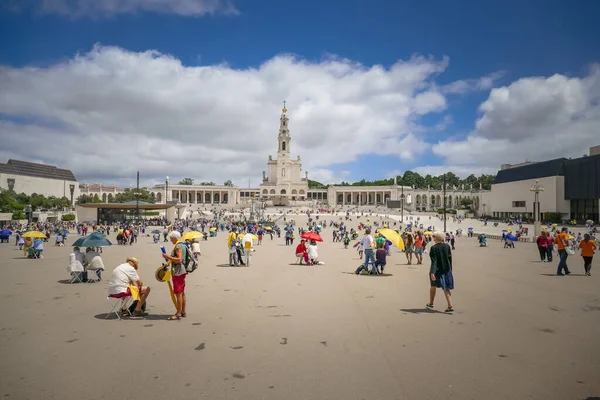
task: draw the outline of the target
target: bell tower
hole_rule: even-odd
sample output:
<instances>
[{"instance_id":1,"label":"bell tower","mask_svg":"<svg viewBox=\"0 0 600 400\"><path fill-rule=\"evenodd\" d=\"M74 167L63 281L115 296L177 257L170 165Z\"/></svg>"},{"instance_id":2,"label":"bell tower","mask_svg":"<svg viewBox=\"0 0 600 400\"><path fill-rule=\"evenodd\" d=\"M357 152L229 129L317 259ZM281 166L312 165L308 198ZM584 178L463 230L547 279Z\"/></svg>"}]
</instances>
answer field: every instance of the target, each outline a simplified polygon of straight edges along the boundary
<instances>
[{"instance_id":1,"label":"bell tower","mask_svg":"<svg viewBox=\"0 0 600 400\"><path fill-rule=\"evenodd\" d=\"M288 126L289 120L287 116L286 101L283 101L284 105L282 111L280 119L280 125L278 137L278 160L285 161L290 160L290 156L291 152L290 149L290 145L291 139Z\"/></svg>"}]
</instances>

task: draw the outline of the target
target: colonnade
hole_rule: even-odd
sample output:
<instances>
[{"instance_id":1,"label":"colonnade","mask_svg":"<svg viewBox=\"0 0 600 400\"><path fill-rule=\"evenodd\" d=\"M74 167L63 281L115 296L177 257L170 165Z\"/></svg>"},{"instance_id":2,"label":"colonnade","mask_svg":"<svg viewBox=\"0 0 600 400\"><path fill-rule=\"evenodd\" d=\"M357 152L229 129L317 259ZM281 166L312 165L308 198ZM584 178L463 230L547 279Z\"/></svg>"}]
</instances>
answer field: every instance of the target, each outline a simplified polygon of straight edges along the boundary
<instances>
[{"instance_id":1,"label":"colonnade","mask_svg":"<svg viewBox=\"0 0 600 400\"><path fill-rule=\"evenodd\" d=\"M230 192L221 190L171 190L168 197L169 201L177 200L179 203L196 204L228 204Z\"/></svg>"},{"instance_id":2,"label":"colonnade","mask_svg":"<svg viewBox=\"0 0 600 400\"><path fill-rule=\"evenodd\" d=\"M386 204L386 202L392 198L391 191L336 191L335 202L339 205L373 205Z\"/></svg>"}]
</instances>

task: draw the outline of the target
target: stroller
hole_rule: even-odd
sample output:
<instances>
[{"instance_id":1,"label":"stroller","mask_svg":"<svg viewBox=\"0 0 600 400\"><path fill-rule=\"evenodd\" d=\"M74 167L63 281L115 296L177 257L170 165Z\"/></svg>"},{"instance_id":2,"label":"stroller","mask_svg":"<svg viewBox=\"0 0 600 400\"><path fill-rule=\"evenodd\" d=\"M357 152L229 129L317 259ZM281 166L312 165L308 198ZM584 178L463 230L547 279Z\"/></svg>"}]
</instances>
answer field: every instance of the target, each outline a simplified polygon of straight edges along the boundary
<instances>
[{"instance_id":1,"label":"stroller","mask_svg":"<svg viewBox=\"0 0 600 400\"><path fill-rule=\"evenodd\" d=\"M124 235L119 233L117 236L117 243L120 245L125 245L127 244L127 240Z\"/></svg>"},{"instance_id":2,"label":"stroller","mask_svg":"<svg viewBox=\"0 0 600 400\"><path fill-rule=\"evenodd\" d=\"M153 239L154 243L159 243L160 239L160 237L158 233L154 233L153 235Z\"/></svg>"}]
</instances>

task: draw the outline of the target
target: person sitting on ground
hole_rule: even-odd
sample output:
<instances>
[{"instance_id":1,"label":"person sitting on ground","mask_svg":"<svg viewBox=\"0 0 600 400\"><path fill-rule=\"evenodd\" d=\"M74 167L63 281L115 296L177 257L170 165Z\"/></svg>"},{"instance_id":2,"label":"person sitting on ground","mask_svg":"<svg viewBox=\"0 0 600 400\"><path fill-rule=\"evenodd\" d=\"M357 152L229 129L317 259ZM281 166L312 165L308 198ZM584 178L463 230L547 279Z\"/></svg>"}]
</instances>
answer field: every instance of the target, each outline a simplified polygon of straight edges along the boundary
<instances>
[{"instance_id":1,"label":"person sitting on ground","mask_svg":"<svg viewBox=\"0 0 600 400\"><path fill-rule=\"evenodd\" d=\"M60 234L58 234L56 238L55 245L58 246L64 246L64 240L62 235Z\"/></svg>"},{"instance_id":2,"label":"person sitting on ground","mask_svg":"<svg viewBox=\"0 0 600 400\"><path fill-rule=\"evenodd\" d=\"M102 258L99 253L89 246L86 250L85 258L86 266L86 270L91 270L95 271L96 275L101 282L101 274L105 269Z\"/></svg>"},{"instance_id":3,"label":"person sitting on ground","mask_svg":"<svg viewBox=\"0 0 600 400\"><path fill-rule=\"evenodd\" d=\"M310 244L307 248L308 262L312 265L318 264L318 249L315 240L310 240Z\"/></svg>"},{"instance_id":4,"label":"person sitting on ground","mask_svg":"<svg viewBox=\"0 0 600 400\"><path fill-rule=\"evenodd\" d=\"M303 264L302 259L307 264L309 263L306 244L306 240L302 239L300 243L297 247L296 250L296 257L299 258L299 264L301 265Z\"/></svg>"},{"instance_id":5,"label":"person sitting on ground","mask_svg":"<svg viewBox=\"0 0 600 400\"><path fill-rule=\"evenodd\" d=\"M144 286L138 275L137 271L139 267L139 261L134 257L129 257L124 264L117 266L113 271L108 286L109 297L118 298L132 296L130 285L131 282L138 287L140 297L133 314L136 317L148 316L147 312L142 311L142 307L145 303L150 293L150 287Z\"/></svg>"}]
</instances>

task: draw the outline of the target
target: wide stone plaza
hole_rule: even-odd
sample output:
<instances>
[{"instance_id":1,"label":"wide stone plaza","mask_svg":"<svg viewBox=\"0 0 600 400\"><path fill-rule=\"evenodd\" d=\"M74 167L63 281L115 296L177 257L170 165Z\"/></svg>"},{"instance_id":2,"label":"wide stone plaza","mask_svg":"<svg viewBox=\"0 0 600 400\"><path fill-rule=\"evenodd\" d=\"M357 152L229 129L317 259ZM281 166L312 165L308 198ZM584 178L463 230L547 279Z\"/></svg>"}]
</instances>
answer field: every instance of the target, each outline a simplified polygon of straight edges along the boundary
<instances>
[{"instance_id":1,"label":"wide stone plaza","mask_svg":"<svg viewBox=\"0 0 600 400\"><path fill-rule=\"evenodd\" d=\"M475 238L459 237L453 258L456 287L452 294L456 312L446 315L443 295L439 291L433 312L425 308L429 290L427 256L424 265L407 265L405 255L393 247L384 276L357 276L352 273L360 263L357 252L331 240L331 227L323 232L324 243L319 244L319 256L326 266L295 266L294 247L286 247L284 238L270 240L268 236L254 254L250 268L228 268L225 232L202 243L201 267L187 279L188 317L179 321L165 320L174 310L166 284L155 281L154 272L161 262L159 247L143 236L136 245L107 247L102 255L107 269L100 284L68 284L66 268L71 248L46 245L43 260L28 260L12 243L0 245L2 276L0 288L4 313L0 328L0 392L4 399L334 399L583 399L600 397L600 346L600 296L598 289L600 266L595 258L591 277L584 277L581 256L569 257L572 276L556 277L556 263L540 263L534 244L517 242L515 249L504 249L499 241L490 240L490 247L480 248ZM111 270L131 255L140 258L140 278L153 289L148 302L149 317L120 320L104 318L109 310L106 292ZM305 225L307 217L293 216L299 226ZM355 217L350 226L358 225Z\"/></svg>"}]
</instances>

